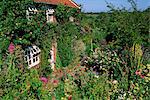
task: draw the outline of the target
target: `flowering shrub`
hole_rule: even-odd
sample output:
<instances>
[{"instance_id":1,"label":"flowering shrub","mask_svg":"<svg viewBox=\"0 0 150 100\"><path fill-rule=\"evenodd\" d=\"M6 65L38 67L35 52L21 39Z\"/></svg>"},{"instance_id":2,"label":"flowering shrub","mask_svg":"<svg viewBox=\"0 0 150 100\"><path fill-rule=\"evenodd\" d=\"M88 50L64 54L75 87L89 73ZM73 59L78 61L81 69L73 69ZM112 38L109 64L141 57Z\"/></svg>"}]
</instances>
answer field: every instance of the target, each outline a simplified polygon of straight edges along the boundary
<instances>
[{"instance_id":1,"label":"flowering shrub","mask_svg":"<svg viewBox=\"0 0 150 100\"><path fill-rule=\"evenodd\" d=\"M81 60L82 64L83 65L84 65L91 70L95 72L99 75L99 74L101 75L105 73L109 73L110 77L113 78L119 78L119 77L122 73L121 65L125 63L122 61L114 50L112 52L110 49L106 49L102 50L100 48L96 48L92 55L89 57L85 57Z\"/></svg>"}]
</instances>

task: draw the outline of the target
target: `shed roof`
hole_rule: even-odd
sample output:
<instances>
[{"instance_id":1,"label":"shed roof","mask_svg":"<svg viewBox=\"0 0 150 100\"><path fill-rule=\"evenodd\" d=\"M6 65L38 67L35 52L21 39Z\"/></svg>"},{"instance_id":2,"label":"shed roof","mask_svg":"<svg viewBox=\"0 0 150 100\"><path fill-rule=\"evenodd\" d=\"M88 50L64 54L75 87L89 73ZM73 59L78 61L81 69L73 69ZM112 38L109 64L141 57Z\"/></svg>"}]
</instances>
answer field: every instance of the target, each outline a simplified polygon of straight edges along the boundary
<instances>
[{"instance_id":1,"label":"shed roof","mask_svg":"<svg viewBox=\"0 0 150 100\"><path fill-rule=\"evenodd\" d=\"M36 2L43 3L56 5L61 4L71 7L80 9L80 8L74 1L70 0L34 0L34 2Z\"/></svg>"}]
</instances>

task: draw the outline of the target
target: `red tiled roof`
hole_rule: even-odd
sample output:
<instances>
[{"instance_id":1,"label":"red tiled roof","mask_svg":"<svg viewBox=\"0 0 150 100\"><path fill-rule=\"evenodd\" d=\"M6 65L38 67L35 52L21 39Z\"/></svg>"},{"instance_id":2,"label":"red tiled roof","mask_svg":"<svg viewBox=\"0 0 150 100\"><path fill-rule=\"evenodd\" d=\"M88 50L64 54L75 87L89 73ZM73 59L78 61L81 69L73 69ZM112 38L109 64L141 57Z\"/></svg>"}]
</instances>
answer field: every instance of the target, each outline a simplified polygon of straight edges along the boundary
<instances>
[{"instance_id":1,"label":"red tiled roof","mask_svg":"<svg viewBox=\"0 0 150 100\"><path fill-rule=\"evenodd\" d=\"M61 4L71 7L76 8L80 8L74 1L70 0L34 0L34 2L38 2L43 3L56 5Z\"/></svg>"}]
</instances>

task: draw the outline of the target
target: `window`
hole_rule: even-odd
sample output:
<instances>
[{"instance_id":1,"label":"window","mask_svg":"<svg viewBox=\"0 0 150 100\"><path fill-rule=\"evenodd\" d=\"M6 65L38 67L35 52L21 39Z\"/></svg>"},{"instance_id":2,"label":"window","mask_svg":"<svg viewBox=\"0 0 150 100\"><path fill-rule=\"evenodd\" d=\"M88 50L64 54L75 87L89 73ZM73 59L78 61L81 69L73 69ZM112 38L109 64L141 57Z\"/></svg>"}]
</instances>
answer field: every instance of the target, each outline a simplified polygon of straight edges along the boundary
<instances>
[{"instance_id":1,"label":"window","mask_svg":"<svg viewBox=\"0 0 150 100\"><path fill-rule=\"evenodd\" d=\"M37 52L35 51L37 50L33 49L34 52Z\"/></svg>"},{"instance_id":2,"label":"window","mask_svg":"<svg viewBox=\"0 0 150 100\"><path fill-rule=\"evenodd\" d=\"M48 9L47 8L46 13L47 22L54 22L54 14L53 16L54 10L52 9Z\"/></svg>"},{"instance_id":3,"label":"window","mask_svg":"<svg viewBox=\"0 0 150 100\"><path fill-rule=\"evenodd\" d=\"M27 62L27 57L25 57L25 62Z\"/></svg>"},{"instance_id":4,"label":"window","mask_svg":"<svg viewBox=\"0 0 150 100\"><path fill-rule=\"evenodd\" d=\"M31 59L29 62L29 65L31 65Z\"/></svg>"},{"instance_id":5,"label":"window","mask_svg":"<svg viewBox=\"0 0 150 100\"><path fill-rule=\"evenodd\" d=\"M36 61L38 61L38 57L36 57Z\"/></svg>"},{"instance_id":6,"label":"window","mask_svg":"<svg viewBox=\"0 0 150 100\"><path fill-rule=\"evenodd\" d=\"M33 62L34 64L36 60L34 59L36 58L33 58Z\"/></svg>"},{"instance_id":7,"label":"window","mask_svg":"<svg viewBox=\"0 0 150 100\"><path fill-rule=\"evenodd\" d=\"M33 16L34 15L38 13L38 10L34 7L28 7L28 9L26 11L26 16L28 20L32 20L31 19Z\"/></svg>"},{"instance_id":8,"label":"window","mask_svg":"<svg viewBox=\"0 0 150 100\"><path fill-rule=\"evenodd\" d=\"M29 59L31 59L31 55L29 53L28 55Z\"/></svg>"},{"instance_id":9,"label":"window","mask_svg":"<svg viewBox=\"0 0 150 100\"><path fill-rule=\"evenodd\" d=\"M27 63L29 67L28 68L34 67L35 66L39 64L40 62L40 53L41 51L37 46L33 45L35 46L31 46L27 48L26 47L25 54L24 52L25 56L24 59L26 63Z\"/></svg>"}]
</instances>

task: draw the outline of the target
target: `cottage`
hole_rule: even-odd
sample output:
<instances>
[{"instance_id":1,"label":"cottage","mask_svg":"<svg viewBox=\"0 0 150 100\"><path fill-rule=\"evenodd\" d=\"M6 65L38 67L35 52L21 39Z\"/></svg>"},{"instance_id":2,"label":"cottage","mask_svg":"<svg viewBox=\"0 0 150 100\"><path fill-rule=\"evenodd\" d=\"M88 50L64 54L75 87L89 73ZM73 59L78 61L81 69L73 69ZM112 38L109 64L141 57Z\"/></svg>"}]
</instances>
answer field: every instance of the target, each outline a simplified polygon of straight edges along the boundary
<instances>
[{"instance_id":1,"label":"cottage","mask_svg":"<svg viewBox=\"0 0 150 100\"><path fill-rule=\"evenodd\" d=\"M76 3L71 0L34 0L35 3L40 4L44 4L46 5L42 8L45 8L45 16L47 20L47 22L56 22L56 19L54 15L55 10L57 6L57 5L61 4L69 7L80 9L80 8ZM30 21L30 17L31 18L33 14L37 14L39 12L36 7L37 6L33 6L33 4L31 7L30 5L26 11L27 20L28 18ZM72 16L70 19L69 17L70 21L74 21L73 20Z\"/></svg>"},{"instance_id":2,"label":"cottage","mask_svg":"<svg viewBox=\"0 0 150 100\"><path fill-rule=\"evenodd\" d=\"M69 7L80 9L80 8L76 3L71 0L34 0L34 1L37 5L40 4L44 4L42 8L44 8L44 11L39 8L38 8L34 5L30 5L26 11L26 16L29 21L35 13L36 14L37 14L42 11L43 12L45 12L45 15L47 23L51 23L56 22L56 19L54 15L55 10L57 6L57 5L61 4ZM39 65L40 61L40 54L41 50L36 46L32 46L28 47L25 51L25 60L29 67L30 68L34 67L35 66ZM50 51L50 59L49 61L51 65L51 67L54 71L55 67L56 59L57 48L57 44L56 40L53 40L52 43L52 47ZM69 19L70 21L74 21L72 20L75 18L71 17Z\"/></svg>"}]
</instances>

